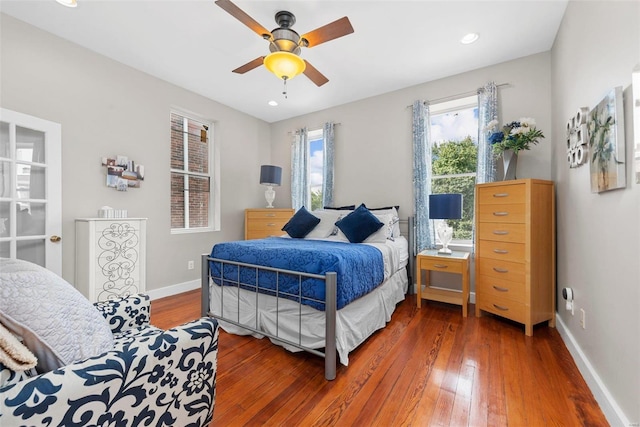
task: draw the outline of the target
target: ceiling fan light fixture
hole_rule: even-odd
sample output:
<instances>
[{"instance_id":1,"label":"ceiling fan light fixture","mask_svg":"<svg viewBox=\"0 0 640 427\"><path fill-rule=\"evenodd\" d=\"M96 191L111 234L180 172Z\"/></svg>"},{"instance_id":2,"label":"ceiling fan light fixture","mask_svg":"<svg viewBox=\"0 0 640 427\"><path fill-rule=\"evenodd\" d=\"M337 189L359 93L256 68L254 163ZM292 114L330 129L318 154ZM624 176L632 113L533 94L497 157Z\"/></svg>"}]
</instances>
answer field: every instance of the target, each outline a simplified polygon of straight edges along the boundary
<instances>
[{"instance_id":1,"label":"ceiling fan light fixture","mask_svg":"<svg viewBox=\"0 0 640 427\"><path fill-rule=\"evenodd\" d=\"M272 52L264 58L264 64L267 69L281 79L289 80L302 73L306 68L306 64L303 59L293 53L280 51L276 52Z\"/></svg>"},{"instance_id":2,"label":"ceiling fan light fixture","mask_svg":"<svg viewBox=\"0 0 640 427\"><path fill-rule=\"evenodd\" d=\"M56 0L58 3L63 5L67 7L77 7L77 0Z\"/></svg>"}]
</instances>

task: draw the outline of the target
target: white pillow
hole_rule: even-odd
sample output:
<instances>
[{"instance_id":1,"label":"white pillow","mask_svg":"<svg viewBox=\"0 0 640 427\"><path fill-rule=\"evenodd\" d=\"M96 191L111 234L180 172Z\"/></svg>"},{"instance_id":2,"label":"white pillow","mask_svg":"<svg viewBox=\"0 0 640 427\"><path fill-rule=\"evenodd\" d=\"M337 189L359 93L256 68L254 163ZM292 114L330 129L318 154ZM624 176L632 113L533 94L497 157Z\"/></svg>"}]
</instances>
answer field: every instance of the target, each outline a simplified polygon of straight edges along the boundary
<instances>
[{"instance_id":1,"label":"white pillow","mask_svg":"<svg viewBox=\"0 0 640 427\"><path fill-rule=\"evenodd\" d=\"M336 227L335 224L338 220L341 214L340 211L334 210L316 210L311 212L314 216L319 217L321 221L304 237L308 238L323 239L329 237L334 231Z\"/></svg>"},{"instance_id":2,"label":"white pillow","mask_svg":"<svg viewBox=\"0 0 640 427\"><path fill-rule=\"evenodd\" d=\"M393 240L393 234L392 236L393 226L393 214L380 214L372 212L377 219L384 224L381 228L366 239L365 239L364 243L386 243L387 239Z\"/></svg>"},{"instance_id":3,"label":"white pillow","mask_svg":"<svg viewBox=\"0 0 640 427\"><path fill-rule=\"evenodd\" d=\"M397 210L393 207L389 209L377 210L370 211L376 216L389 214L393 216L392 233L390 237L395 238L401 236L399 221L400 221ZM387 225L386 221L384 225Z\"/></svg>"},{"instance_id":4,"label":"white pillow","mask_svg":"<svg viewBox=\"0 0 640 427\"><path fill-rule=\"evenodd\" d=\"M37 371L41 373L47 372L80 360L99 355L113 348L113 336L106 320L102 315L84 296L65 280L46 269L30 262L19 260L0 258L0 320L9 331L22 338L25 346L35 354L38 359Z\"/></svg>"}]
</instances>

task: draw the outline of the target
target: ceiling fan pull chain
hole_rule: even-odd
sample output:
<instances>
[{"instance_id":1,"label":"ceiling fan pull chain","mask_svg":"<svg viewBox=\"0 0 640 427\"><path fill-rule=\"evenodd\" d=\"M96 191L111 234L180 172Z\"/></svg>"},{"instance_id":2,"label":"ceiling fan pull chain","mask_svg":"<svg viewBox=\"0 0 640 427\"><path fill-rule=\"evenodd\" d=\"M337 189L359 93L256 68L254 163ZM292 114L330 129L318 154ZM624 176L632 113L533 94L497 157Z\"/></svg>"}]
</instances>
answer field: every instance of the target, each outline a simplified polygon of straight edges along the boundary
<instances>
[{"instance_id":1,"label":"ceiling fan pull chain","mask_svg":"<svg viewBox=\"0 0 640 427\"><path fill-rule=\"evenodd\" d=\"M284 85L284 86L282 94L284 95L285 99L288 99L287 92L287 77L285 76L283 77Z\"/></svg>"}]
</instances>

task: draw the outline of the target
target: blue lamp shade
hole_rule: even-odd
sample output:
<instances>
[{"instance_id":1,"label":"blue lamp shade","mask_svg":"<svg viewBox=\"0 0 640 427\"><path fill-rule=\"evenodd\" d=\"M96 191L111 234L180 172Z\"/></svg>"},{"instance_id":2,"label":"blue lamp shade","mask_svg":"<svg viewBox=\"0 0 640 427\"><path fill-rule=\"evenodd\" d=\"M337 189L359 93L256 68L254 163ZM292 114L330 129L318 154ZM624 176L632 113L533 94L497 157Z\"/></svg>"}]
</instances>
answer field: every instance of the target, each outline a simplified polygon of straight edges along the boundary
<instances>
[{"instance_id":1,"label":"blue lamp shade","mask_svg":"<svg viewBox=\"0 0 640 427\"><path fill-rule=\"evenodd\" d=\"M278 166L268 165L261 165L260 184L270 186L280 186L281 184L282 168Z\"/></svg>"},{"instance_id":2,"label":"blue lamp shade","mask_svg":"<svg viewBox=\"0 0 640 427\"><path fill-rule=\"evenodd\" d=\"M429 197L429 219L462 219L462 194L431 194Z\"/></svg>"}]
</instances>

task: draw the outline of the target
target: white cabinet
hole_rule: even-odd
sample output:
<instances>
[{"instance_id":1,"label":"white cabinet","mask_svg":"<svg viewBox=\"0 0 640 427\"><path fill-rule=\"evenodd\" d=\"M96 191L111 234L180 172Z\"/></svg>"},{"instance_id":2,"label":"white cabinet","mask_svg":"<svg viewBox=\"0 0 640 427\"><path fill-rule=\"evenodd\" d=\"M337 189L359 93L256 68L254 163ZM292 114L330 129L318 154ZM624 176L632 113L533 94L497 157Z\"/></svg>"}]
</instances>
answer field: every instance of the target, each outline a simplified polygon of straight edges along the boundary
<instances>
[{"instance_id":1,"label":"white cabinet","mask_svg":"<svg viewBox=\"0 0 640 427\"><path fill-rule=\"evenodd\" d=\"M75 271L75 287L92 302L109 300L122 296L145 292L146 288L146 218L127 218L123 219L103 218L82 218L76 220L76 248Z\"/></svg>"}]
</instances>

